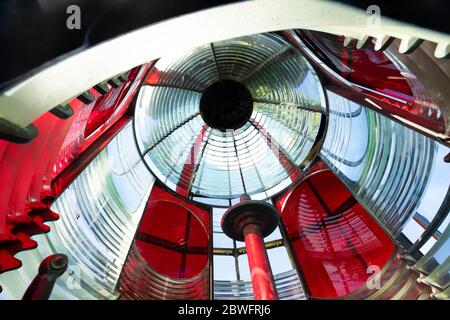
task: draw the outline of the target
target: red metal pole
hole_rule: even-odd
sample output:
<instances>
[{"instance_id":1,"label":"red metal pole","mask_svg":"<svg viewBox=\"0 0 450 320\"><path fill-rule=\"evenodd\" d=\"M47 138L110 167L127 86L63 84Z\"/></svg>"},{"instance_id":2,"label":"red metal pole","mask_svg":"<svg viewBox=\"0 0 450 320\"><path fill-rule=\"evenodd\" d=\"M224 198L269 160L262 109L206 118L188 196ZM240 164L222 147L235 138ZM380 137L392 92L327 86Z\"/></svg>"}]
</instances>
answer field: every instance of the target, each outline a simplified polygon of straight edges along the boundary
<instances>
[{"instance_id":1,"label":"red metal pole","mask_svg":"<svg viewBox=\"0 0 450 320\"><path fill-rule=\"evenodd\" d=\"M278 300L278 297L272 273L264 243L260 226L255 223L250 223L243 227L243 232L245 239L247 255L251 274L252 285L254 293L254 300Z\"/></svg>"}]
</instances>

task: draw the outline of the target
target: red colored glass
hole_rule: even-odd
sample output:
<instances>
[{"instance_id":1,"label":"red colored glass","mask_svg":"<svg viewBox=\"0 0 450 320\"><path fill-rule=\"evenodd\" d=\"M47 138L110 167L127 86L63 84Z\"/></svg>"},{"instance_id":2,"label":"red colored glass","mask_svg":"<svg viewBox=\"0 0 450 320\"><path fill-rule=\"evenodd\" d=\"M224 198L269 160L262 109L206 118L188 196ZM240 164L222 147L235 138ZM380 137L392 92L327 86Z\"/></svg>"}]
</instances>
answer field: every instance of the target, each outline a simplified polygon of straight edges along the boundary
<instances>
[{"instance_id":1,"label":"red colored glass","mask_svg":"<svg viewBox=\"0 0 450 320\"><path fill-rule=\"evenodd\" d=\"M368 43L364 49L357 49L353 46L344 47L344 37L330 34L312 31L300 31L301 37L325 63L329 67L351 82L372 90L374 92L360 88L356 89L379 105L386 113L394 114L439 133L443 133L445 129L444 120L438 106L433 101L419 81L410 75L406 78L403 70L399 70L388 56L382 51L375 51L373 43Z\"/></svg>"},{"instance_id":2,"label":"red colored glass","mask_svg":"<svg viewBox=\"0 0 450 320\"><path fill-rule=\"evenodd\" d=\"M392 255L395 247L392 240L377 223L354 198L337 177L328 169L324 168L324 164L320 163L319 168L314 170L301 184L291 190L277 201L276 205L282 214L282 219L297 260L301 268L312 296L322 298L332 298L346 295L365 285L368 278L371 274L367 271L369 266L377 266L381 270Z\"/></svg>"},{"instance_id":3,"label":"red colored glass","mask_svg":"<svg viewBox=\"0 0 450 320\"><path fill-rule=\"evenodd\" d=\"M136 245L141 255L152 268L161 274L174 278L180 278L189 279L195 277L207 267L209 259L208 253L210 222L208 211L197 207L165 191L156 185L152 191L136 236Z\"/></svg>"}]
</instances>

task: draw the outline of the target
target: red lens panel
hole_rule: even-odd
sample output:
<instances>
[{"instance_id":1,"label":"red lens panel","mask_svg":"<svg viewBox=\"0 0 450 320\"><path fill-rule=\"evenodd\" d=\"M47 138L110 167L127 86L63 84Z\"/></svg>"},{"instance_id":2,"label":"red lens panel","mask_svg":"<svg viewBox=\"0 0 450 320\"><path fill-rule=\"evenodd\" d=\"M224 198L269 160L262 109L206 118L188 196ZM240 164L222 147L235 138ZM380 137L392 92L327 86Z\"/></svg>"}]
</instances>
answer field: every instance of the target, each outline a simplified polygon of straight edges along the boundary
<instances>
[{"instance_id":1,"label":"red lens panel","mask_svg":"<svg viewBox=\"0 0 450 320\"><path fill-rule=\"evenodd\" d=\"M209 215L207 211L194 206L185 201L170 194L159 187L155 186L152 192L136 236L136 245L141 255L152 268L161 274L174 278L193 278L204 270L208 263L209 229Z\"/></svg>"},{"instance_id":2,"label":"red lens panel","mask_svg":"<svg viewBox=\"0 0 450 320\"><path fill-rule=\"evenodd\" d=\"M282 218L294 251L312 295L321 298L332 298L346 295L365 285L368 278L371 274L367 271L369 266L376 266L381 270L392 255L394 250L394 243L376 222L354 198L337 177L328 169L323 168L311 174L298 186L277 201L277 207L282 213Z\"/></svg>"},{"instance_id":3,"label":"red lens panel","mask_svg":"<svg viewBox=\"0 0 450 320\"><path fill-rule=\"evenodd\" d=\"M400 70L386 53L382 51L375 51L373 42L368 42L364 48L356 49L355 44L344 47L344 37L330 34L312 31L300 31L301 38L309 45L325 64L346 79L353 83L365 87L356 89L379 105L386 113L397 115L407 120L439 133L445 132L445 125L442 113L437 105L433 101L421 83L408 70ZM349 94L344 90L344 96Z\"/></svg>"}]
</instances>

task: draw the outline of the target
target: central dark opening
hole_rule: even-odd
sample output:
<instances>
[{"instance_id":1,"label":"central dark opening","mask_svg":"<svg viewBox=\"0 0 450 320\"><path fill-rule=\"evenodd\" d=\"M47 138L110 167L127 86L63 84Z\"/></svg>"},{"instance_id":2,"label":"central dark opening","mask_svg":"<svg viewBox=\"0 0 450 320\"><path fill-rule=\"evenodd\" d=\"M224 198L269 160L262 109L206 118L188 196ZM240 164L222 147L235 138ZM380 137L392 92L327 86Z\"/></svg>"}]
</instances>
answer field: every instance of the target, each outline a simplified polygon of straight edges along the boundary
<instances>
[{"instance_id":1,"label":"central dark opening","mask_svg":"<svg viewBox=\"0 0 450 320\"><path fill-rule=\"evenodd\" d=\"M206 124L213 128L224 131L227 129L237 129L243 126L249 119L253 110L253 100L251 94L245 86L236 81L230 80L220 80L207 88L201 96L200 105L200 112L202 117Z\"/></svg>"}]
</instances>

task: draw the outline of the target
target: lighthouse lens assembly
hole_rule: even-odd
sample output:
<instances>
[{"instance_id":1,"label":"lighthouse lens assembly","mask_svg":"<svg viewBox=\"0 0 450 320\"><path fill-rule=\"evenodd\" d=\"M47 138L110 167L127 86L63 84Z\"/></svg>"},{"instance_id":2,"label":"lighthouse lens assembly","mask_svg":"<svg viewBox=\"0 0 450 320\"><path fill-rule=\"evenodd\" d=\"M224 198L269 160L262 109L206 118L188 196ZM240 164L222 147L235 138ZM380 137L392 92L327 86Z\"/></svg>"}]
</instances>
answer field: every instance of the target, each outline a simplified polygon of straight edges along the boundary
<instances>
[{"instance_id":1,"label":"lighthouse lens assembly","mask_svg":"<svg viewBox=\"0 0 450 320\"><path fill-rule=\"evenodd\" d=\"M102 19L83 47L52 60L43 61L26 73L2 84L0 131L0 300L22 298L45 257L68 257L54 261L53 267L64 272L55 283L49 299L110 300L249 300L388 299L395 300L450 299L450 90L449 36L409 25L395 30L385 24L379 38L366 34L366 26L338 27L339 21L358 21L357 11L344 6L321 20L319 15L309 15L317 31L304 29L283 30L283 26L294 26L302 12L333 5L333 1L296 1L268 0L265 9L273 5L274 19L253 19L249 29L219 23L199 32L183 27L183 22L210 13L219 21L220 12L233 13L240 6L255 15L260 9L251 1L221 6L205 11L162 21L110 39L101 36L108 19ZM379 276L382 288L371 288L370 280ZM309 22L302 18L301 24L305 29ZM177 33L161 32L167 27Z\"/></svg>"}]
</instances>

